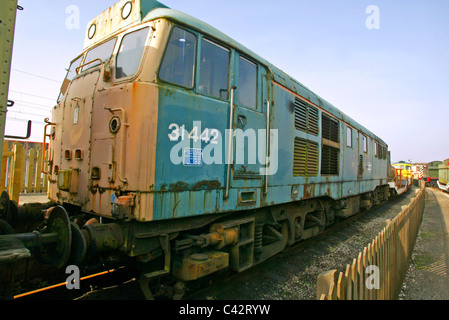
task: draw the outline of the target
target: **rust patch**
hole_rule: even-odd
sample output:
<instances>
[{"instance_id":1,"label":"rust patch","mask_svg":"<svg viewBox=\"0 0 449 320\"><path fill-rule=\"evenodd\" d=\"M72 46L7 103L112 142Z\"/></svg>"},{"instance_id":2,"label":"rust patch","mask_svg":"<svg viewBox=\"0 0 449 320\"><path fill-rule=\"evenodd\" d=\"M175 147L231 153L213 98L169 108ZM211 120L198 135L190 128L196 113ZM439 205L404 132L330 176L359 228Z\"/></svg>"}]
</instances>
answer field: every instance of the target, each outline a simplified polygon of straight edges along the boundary
<instances>
[{"instance_id":1,"label":"rust patch","mask_svg":"<svg viewBox=\"0 0 449 320\"><path fill-rule=\"evenodd\" d=\"M220 188L221 187L221 183L217 180L205 180L198 182L191 186L189 184L182 181L179 181L175 183L170 184L169 189L165 184L161 186L161 191L170 192L196 191L201 190L215 190Z\"/></svg>"},{"instance_id":2,"label":"rust patch","mask_svg":"<svg viewBox=\"0 0 449 320\"><path fill-rule=\"evenodd\" d=\"M192 186L192 190L205 190L218 189L221 187L221 183L217 180L212 180L210 181L204 180L202 181L201 181Z\"/></svg>"},{"instance_id":3,"label":"rust patch","mask_svg":"<svg viewBox=\"0 0 449 320\"><path fill-rule=\"evenodd\" d=\"M303 199L307 199L312 198L314 197L315 189L315 185L313 184L306 184L308 185L304 185L304 195Z\"/></svg>"},{"instance_id":4,"label":"rust patch","mask_svg":"<svg viewBox=\"0 0 449 320\"><path fill-rule=\"evenodd\" d=\"M189 190L189 185L187 183L180 181L178 182L172 184L171 183L168 191L178 192L182 191L186 191Z\"/></svg>"},{"instance_id":5,"label":"rust patch","mask_svg":"<svg viewBox=\"0 0 449 320\"><path fill-rule=\"evenodd\" d=\"M292 114L294 114L295 110L295 105L293 101L290 101L288 105L288 111Z\"/></svg>"}]
</instances>

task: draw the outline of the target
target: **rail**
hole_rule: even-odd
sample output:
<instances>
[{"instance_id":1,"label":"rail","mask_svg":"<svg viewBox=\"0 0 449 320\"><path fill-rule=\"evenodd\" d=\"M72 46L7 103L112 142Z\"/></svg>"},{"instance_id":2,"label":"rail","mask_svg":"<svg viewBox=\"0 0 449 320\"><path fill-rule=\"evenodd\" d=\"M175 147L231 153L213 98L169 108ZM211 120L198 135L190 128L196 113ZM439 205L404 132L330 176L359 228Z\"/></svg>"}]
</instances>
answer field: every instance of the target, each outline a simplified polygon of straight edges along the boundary
<instances>
[{"instance_id":1,"label":"rail","mask_svg":"<svg viewBox=\"0 0 449 320\"><path fill-rule=\"evenodd\" d=\"M317 299L322 300L396 300L399 296L406 273L410 262L411 256L422 220L425 202L425 190L422 185L417 195L408 206L404 206L398 216L393 221L388 221L387 225L371 243L360 252L357 258L353 259L352 264L346 266L346 270L337 274L337 270L332 270L319 274L317 281Z\"/></svg>"},{"instance_id":2,"label":"rail","mask_svg":"<svg viewBox=\"0 0 449 320\"><path fill-rule=\"evenodd\" d=\"M5 141L3 145L3 155L0 182L0 192L7 190L11 199L19 203L19 195L22 193L39 193L47 191L47 175L44 175L42 171L42 159L44 159L43 151L40 143L28 148L28 151L21 142Z\"/></svg>"}]
</instances>

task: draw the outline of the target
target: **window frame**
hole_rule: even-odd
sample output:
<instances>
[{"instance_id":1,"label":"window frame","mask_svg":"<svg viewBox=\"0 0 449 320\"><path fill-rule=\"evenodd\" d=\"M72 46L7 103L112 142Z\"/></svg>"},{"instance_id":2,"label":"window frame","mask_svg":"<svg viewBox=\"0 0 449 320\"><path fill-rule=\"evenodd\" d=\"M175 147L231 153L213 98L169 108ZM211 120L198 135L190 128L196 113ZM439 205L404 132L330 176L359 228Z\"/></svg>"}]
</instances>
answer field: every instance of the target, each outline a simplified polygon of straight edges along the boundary
<instances>
[{"instance_id":1,"label":"window frame","mask_svg":"<svg viewBox=\"0 0 449 320\"><path fill-rule=\"evenodd\" d=\"M99 67L103 63L106 61L111 59L114 55L116 48L118 40L118 39L119 38L116 36L109 38L91 48L84 53L84 58L82 62L78 68L80 68L80 70L77 75L79 75L92 69ZM112 42L113 39L115 41L113 46L112 47L111 53L108 59L102 60L103 61L99 64L92 64L94 63L91 63L100 58L96 58L86 62L89 54L90 53L94 50L99 48L107 43Z\"/></svg>"},{"instance_id":2,"label":"window frame","mask_svg":"<svg viewBox=\"0 0 449 320\"><path fill-rule=\"evenodd\" d=\"M114 82L119 82L126 81L137 76L141 71L143 66L143 62L146 55L147 47L148 42L151 37L153 33L153 30L150 25L146 25L142 27L134 30L129 30L121 36L119 45L118 45L116 53L114 59L114 64L113 68L114 72ZM118 60L120 53L120 49L122 46L123 42L128 35L138 32L145 29L148 29L148 33L144 42L144 46L142 49L141 57L137 68L135 72L131 75L124 77L117 78L117 70Z\"/></svg>"},{"instance_id":3,"label":"window frame","mask_svg":"<svg viewBox=\"0 0 449 320\"><path fill-rule=\"evenodd\" d=\"M198 33L191 30L183 26L175 24L171 29L165 45L164 51L161 58L157 72L157 77L158 81L179 87L189 90L196 90L197 79L198 49L199 37ZM160 75L162 66L168 50L169 48L170 41L174 31L176 28L180 29L193 35L196 42L194 47L195 51L193 60L194 66L193 64L192 79L192 86L188 87L181 84L164 79Z\"/></svg>"},{"instance_id":4,"label":"window frame","mask_svg":"<svg viewBox=\"0 0 449 320\"><path fill-rule=\"evenodd\" d=\"M197 66L195 72L196 72L195 77L195 93L215 99L222 101L229 101L230 97L231 73L232 68L233 50L227 46L222 44L218 40L199 34L197 45ZM201 63L202 51L203 47L202 42L203 40L208 42L216 46L225 50L229 53L228 67L227 72L227 88L226 97L224 100L223 98L208 94L200 91L201 79Z\"/></svg>"},{"instance_id":5,"label":"window frame","mask_svg":"<svg viewBox=\"0 0 449 320\"><path fill-rule=\"evenodd\" d=\"M353 148L353 129L349 126L347 126L346 135L346 146L349 148ZM348 144L349 143L351 144Z\"/></svg>"},{"instance_id":6,"label":"window frame","mask_svg":"<svg viewBox=\"0 0 449 320\"><path fill-rule=\"evenodd\" d=\"M362 134L362 139L363 147L362 145L363 151L364 153L368 153L368 137L366 135Z\"/></svg>"},{"instance_id":7,"label":"window frame","mask_svg":"<svg viewBox=\"0 0 449 320\"><path fill-rule=\"evenodd\" d=\"M258 110L259 108L259 75L260 77L259 63L250 58L246 55L240 52L237 52L235 63L236 73L237 76L235 80L235 84L237 88L236 103L239 106L253 110ZM256 72L255 94L254 99L255 97L254 106L248 106L240 102L240 74L241 70L240 65L240 59L242 59L247 62L255 66Z\"/></svg>"}]
</instances>

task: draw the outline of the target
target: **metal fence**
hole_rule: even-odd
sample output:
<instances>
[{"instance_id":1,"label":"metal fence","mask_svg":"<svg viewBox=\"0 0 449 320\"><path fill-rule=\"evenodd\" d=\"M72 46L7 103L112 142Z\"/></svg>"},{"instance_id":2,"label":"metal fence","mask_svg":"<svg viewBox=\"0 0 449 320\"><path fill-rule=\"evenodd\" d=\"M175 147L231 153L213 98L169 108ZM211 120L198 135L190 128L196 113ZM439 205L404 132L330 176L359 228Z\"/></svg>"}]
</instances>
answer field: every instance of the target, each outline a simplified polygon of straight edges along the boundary
<instances>
[{"instance_id":1,"label":"metal fence","mask_svg":"<svg viewBox=\"0 0 449 320\"><path fill-rule=\"evenodd\" d=\"M422 220L425 202L425 195L424 188L421 188L416 197L412 199L410 205L403 207L401 212L393 221L388 221L387 225L371 243L360 252L357 258L353 259L352 264L346 266L346 270L337 274L337 270L333 270L319 274L317 282L317 299L322 300L393 300L398 299L410 261L411 256Z\"/></svg>"},{"instance_id":2,"label":"metal fence","mask_svg":"<svg viewBox=\"0 0 449 320\"><path fill-rule=\"evenodd\" d=\"M40 144L30 144L18 142L5 141L3 147L3 157L0 181L0 192L7 190L11 199L18 203L20 193L41 193L47 191L47 179L46 175L42 174L42 148Z\"/></svg>"}]
</instances>

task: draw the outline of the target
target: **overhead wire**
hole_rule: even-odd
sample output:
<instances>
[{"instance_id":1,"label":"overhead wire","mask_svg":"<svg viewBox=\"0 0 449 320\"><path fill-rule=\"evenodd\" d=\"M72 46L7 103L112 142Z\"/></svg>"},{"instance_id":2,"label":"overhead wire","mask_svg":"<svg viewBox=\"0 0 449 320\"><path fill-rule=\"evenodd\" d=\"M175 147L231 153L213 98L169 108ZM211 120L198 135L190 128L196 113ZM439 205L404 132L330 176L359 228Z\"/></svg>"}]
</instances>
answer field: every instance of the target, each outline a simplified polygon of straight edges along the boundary
<instances>
[{"instance_id":1,"label":"overhead wire","mask_svg":"<svg viewBox=\"0 0 449 320\"><path fill-rule=\"evenodd\" d=\"M28 72L20 70L13 68L12 69L12 70L17 72L22 73L33 76L50 81L57 83L61 83L61 81L59 81L52 79L48 78L38 75Z\"/></svg>"},{"instance_id":2,"label":"overhead wire","mask_svg":"<svg viewBox=\"0 0 449 320\"><path fill-rule=\"evenodd\" d=\"M10 116L7 117L7 120L25 122L30 121L27 119L19 118L20 116L31 117L42 117L42 119L46 116L44 111L50 112L53 106L49 105L41 104L33 102L21 100L12 99L19 107L18 111L16 106L16 108L8 108L7 112ZM46 100L51 101L55 104L57 99L43 96L10 89L9 92L13 93ZM56 83L60 84L62 82L56 80L32 73L12 68L13 71L25 74L45 80ZM22 111L22 108L29 108L41 110L43 111L42 114L38 114L30 112ZM43 120L31 120L37 124L44 124L45 122Z\"/></svg>"},{"instance_id":3,"label":"overhead wire","mask_svg":"<svg viewBox=\"0 0 449 320\"><path fill-rule=\"evenodd\" d=\"M32 102L19 100L14 100L14 102L19 104L20 105L25 106L23 107L34 108L44 110L51 110L51 109L53 106L38 104Z\"/></svg>"},{"instance_id":4,"label":"overhead wire","mask_svg":"<svg viewBox=\"0 0 449 320\"><path fill-rule=\"evenodd\" d=\"M13 92L26 95L29 96L37 97L38 98L45 99L53 101L57 100L54 98L50 98L37 95L30 94L18 91L12 90L9 91Z\"/></svg>"}]
</instances>

